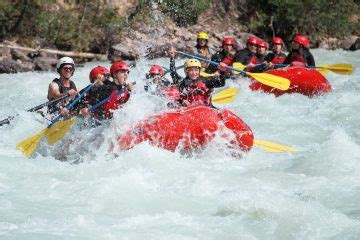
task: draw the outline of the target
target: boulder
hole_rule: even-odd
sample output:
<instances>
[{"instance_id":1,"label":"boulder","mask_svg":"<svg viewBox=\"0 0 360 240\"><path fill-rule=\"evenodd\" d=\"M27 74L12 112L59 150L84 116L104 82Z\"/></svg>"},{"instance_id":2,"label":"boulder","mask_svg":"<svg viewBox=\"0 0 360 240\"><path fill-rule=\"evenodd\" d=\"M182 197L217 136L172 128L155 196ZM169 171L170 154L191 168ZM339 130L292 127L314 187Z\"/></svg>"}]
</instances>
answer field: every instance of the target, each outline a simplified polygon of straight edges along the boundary
<instances>
[{"instance_id":1,"label":"boulder","mask_svg":"<svg viewBox=\"0 0 360 240\"><path fill-rule=\"evenodd\" d=\"M353 45L350 45L352 46L348 49L351 51L355 51L360 49L360 38L357 38L357 39Z\"/></svg>"},{"instance_id":2,"label":"boulder","mask_svg":"<svg viewBox=\"0 0 360 240\"><path fill-rule=\"evenodd\" d=\"M52 71L56 70L56 66L57 60L56 58L46 57L39 57L35 58L33 62L34 62L34 70L45 71Z\"/></svg>"},{"instance_id":3,"label":"boulder","mask_svg":"<svg viewBox=\"0 0 360 240\"><path fill-rule=\"evenodd\" d=\"M0 73L16 73L20 72L31 71L32 69L33 68L24 65L20 62L14 60L10 58L3 58L2 62L1 60L0 63Z\"/></svg>"}]
</instances>

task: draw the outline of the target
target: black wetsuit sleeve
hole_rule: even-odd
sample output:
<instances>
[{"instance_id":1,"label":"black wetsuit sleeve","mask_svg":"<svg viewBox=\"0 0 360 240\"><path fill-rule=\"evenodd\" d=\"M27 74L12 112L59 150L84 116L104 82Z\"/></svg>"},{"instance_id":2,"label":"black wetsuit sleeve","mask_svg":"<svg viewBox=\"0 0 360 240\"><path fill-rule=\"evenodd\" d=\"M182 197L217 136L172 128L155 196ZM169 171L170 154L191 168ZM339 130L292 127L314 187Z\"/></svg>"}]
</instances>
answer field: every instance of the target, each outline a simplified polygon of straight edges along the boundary
<instances>
[{"instance_id":1,"label":"black wetsuit sleeve","mask_svg":"<svg viewBox=\"0 0 360 240\"><path fill-rule=\"evenodd\" d=\"M207 73L214 73L218 70L217 65L211 64L209 64L208 68L204 71ZM217 53L213 55L211 59L211 61L218 62L218 63L222 61L222 59L219 53Z\"/></svg>"},{"instance_id":2,"label":"black wetsuit sleeve","mask_svg":"<svg viewBox=\"0 0 360 240\"><path fill-rule=\"evenodd\" d=\"M173 83L175 84L173 85L179 86L180 82L181 82L182 78L177 72L175 64L175 58L171 57L170 58L170 74L172 78Z\"/></svg>"},{"instance_id":3,"label":"black wetsuit sleeve","mask_svg":"<svg viewBox=\"0 0 360 240\"><path fill-rule=\"evenodd\" d=\"M225 86L225 82L226 76L225 74L221 74L219 78L205 78L204 81L207 88L217 88Z\"/></svg>"},{"instance_id":4,"label":"black wetsuit sleeve","mask_svg":"<svg viewBox=\"0 0 360 240\"><path fill-rule=\"evenodd\" d=\"M268 62L268 63L272 61L274 59L275 55L275 54L271 52L269 53L265 56L264 61Z\"/></svg>"},{"instance_id":5,"label":"black wetsuit sleeve","mask_svg":"<svg viewBox=\"0 0 360 240\"><path fill-rule=\"evenodd\" d=\"M290 64L291 54L291 52L290 52L285 59L284 63L282 63L286 65Z\"/></svg>"},{"instance_id":6,"label":"black wetsuit sleeve","mask_svg":"<svg viewBox=\"0 0 360 240\"><path fill-rule=\"evenodd\" d=\"M304 53L307 65L310 66L315 66L315 61L313 55L309 52L311 51L308 50L304 51Z\"/></svg>"}]
</instances>

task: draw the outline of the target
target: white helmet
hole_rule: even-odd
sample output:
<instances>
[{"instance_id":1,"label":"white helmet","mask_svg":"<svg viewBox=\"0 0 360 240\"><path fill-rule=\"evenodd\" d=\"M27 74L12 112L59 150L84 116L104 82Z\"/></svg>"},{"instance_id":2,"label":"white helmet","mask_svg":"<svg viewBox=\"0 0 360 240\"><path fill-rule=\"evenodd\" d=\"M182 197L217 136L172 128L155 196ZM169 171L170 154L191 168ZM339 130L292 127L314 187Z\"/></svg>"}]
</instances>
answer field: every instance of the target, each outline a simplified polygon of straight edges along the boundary
<instances>
[{"instance_id":1,"label":"white helmet","mask_svg":"<svg viewBox=\"0 0 360 240\"><path fill-rule=\"evenodd\" d=\"M69 57L63 57L59 59L56 66L57 70L58 70L63 66L61 65L69 64L73 66L75 69L75 65L73 59Z\"/></svg>"}]
</instances>

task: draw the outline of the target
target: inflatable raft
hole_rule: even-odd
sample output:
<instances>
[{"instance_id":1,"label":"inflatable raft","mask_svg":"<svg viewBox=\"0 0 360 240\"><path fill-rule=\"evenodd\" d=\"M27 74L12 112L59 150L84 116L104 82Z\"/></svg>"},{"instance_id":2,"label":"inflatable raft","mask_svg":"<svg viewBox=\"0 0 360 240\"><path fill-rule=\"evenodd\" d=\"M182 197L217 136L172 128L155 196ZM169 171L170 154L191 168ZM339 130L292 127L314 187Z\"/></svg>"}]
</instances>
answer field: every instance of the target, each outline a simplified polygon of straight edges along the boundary
<instances>
[{"instance_id":1,"label":"inflatable raft","mask_svg":"<svg viewBox=\"0 0 360 240\"><path fill-rule=\"evenodd\" d=\"M290 80L290 86L288 90L284 91L273 88L265 85L259 82L254 80L249 88L255 91L261 91L274 94L277 96L287 93L299 93L310 97L327 93L332 91L332 87L325 77L322 74L315 70L301 67L289 67L291 68L286 68L270 70L265 73L267 73L286 78Z\"/></svg>"},{"instance_id":2,"label":"inflatable raft","mask_svg":"<svg viewBox=\"0 0 360 240\"><path fill-rule=\"evenodd\" d=\"M199 105L184 107L158 115L154 115L137 123L132 128L128 130L117 139L121 150L127 150L143 142L148 142L152 145L172 151L178 150L181 152L197 149L203 149L217 136L225 140L227 148L246 152L252 149L254 137L251 130L242 120L229 110L221 110Z\"/></svg>"}]
</instances>

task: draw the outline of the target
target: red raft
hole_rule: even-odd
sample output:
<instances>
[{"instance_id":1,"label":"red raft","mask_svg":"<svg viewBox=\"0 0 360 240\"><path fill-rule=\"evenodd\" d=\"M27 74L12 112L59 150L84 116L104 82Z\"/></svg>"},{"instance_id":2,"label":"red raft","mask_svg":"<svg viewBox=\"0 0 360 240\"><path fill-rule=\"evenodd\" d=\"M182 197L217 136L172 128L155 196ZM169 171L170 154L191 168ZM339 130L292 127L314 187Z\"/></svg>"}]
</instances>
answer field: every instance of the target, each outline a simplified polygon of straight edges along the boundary
<instances>
[{"instance_id":1,"label":"red raft","mask_svg":"<svg viewBox=\"0 0 360 240\"><path fill-rule=\"evenodd\" d=\"M287 93L299 93L310 97L327 93L332 91L332 87L325 77L322 74L315 70L306 68L298 67L289 67L291 68L276 69L267 71L266 73L286 78L290 80L290 86L288 90L284 91L267 86L259 82L254 80L254 82L250 85L250 89L255 90L259 90L268 93L272 93L278 96Z\"/></svg>"},{"instance_id":2,"label":"red raft","mask_svg":"<svg viewBox=\"0 0 360 240\"><path fill-rule=\"evenodd\" d=\"M121 150L127 150L132 148L136 145L145 141L155 146L163 148L172 151L178 150L181 152L197 149L202 149L217 136L225 139L226 144L230 149L239 150L246 152L252 149L254 137L251 130L242 120L229 110L221 110L199 105L193 105L150 117L137 123L134 127L128 130L117 139Z\"/></svg>"}]
</instances>

